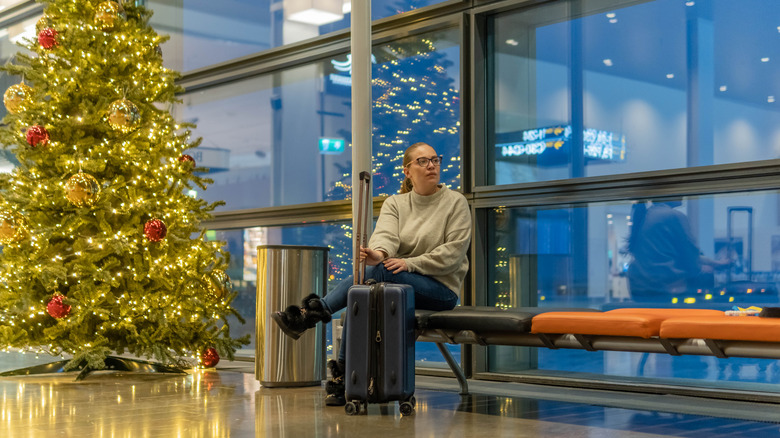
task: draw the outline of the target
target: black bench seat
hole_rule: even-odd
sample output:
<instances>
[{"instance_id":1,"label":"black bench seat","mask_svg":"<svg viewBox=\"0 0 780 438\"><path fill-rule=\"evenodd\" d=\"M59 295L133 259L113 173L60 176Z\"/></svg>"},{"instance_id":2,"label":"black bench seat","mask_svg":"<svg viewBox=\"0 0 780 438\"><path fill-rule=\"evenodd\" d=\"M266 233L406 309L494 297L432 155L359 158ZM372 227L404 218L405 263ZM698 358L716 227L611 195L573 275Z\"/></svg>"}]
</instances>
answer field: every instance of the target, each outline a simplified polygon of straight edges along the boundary
<instances>
[{"instance_id":1,"label":"black bench seat","mask_svg":"<svg viewBox=\"0 0 780 438\"><path fill-rule=\"evenodd\" d=\"M460 366L454 359L444 344L514 345L542 347L546 346L540 337L531 333L531 323L534 316L548 312L600 312L596 309L548 308L526 307L507 309L485 306L460 306L448 311L415 310L417 337L418 341L435 343L458 380L462 394L468 394L467 382Z\"/></svg>"}]
</instances>

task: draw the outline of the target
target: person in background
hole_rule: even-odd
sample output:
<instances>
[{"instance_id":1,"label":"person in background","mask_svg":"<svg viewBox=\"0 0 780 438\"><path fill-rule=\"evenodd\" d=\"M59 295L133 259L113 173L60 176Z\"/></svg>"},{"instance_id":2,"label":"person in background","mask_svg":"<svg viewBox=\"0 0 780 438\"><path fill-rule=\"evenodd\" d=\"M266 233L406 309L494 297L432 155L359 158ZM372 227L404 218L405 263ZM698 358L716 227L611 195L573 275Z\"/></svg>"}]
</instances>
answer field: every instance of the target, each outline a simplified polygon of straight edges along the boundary
<instances>
[{"instance_id":1,"label":"person in background","mask_svg":"<svg viewBox=\"0 0 780 438\"><path fill-rule=\"evenodd\" d=\"M686 215L675 209L682 205L682 198L666 198L653 201L649 208L645 202L636 203L632 208L632 226L628 241L627 250L633 259L628 268L628 280L630 292L633 300L639 302L669 303L672 296L686 296L695 292L699 289L711 289L714 285L713 270L731 265L728 260L714 260L703 256L692 233L689 221Z\"/></svg>"},{"instance_id":2,"label":"person in background","mask_svg":"<svg viewBox=\"0 0 780 438\"><path fill-rule=\"evenodd\" d=\"M458 302L462 284L469 267L467 253L471 238L472 222L469 206L463 194L451 190L439 182L442 159L430 145L421 142L412 145L404 152L403 169L405 177L399 194L391 196L384 201L376 226L367 247L361 247L359 257L367 264L366 277L375 281L410 285L415 289L415 308L440 311L453 309ZM304 331L320 322L330 322L332 314L346 307L348 290L354 281L350 276L338 284L334 290L321 299L314 293L304 299L301 307L292 305L283 311L274 312L271 316L285 334L297 340ZM347 346L343 341L337 361L328 361L331 378L326 385L326 405L341 406L345 404L343 379ZM345 323L342 339L347 339L348 324Z\"/></svg>"}]
</instances>

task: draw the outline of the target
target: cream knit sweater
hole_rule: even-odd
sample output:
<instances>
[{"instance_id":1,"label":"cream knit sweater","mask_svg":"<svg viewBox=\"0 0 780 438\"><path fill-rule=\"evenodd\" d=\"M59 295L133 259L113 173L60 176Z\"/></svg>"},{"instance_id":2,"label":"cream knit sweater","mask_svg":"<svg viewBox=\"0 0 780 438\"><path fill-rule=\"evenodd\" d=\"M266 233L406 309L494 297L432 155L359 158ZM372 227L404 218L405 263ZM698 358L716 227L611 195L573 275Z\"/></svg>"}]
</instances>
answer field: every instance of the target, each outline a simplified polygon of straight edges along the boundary
<instances>
[{"instance_id":1,"label":"cream knit sweater","mask_svg":"<svg viewBox=\"0 0 780 438\"><path fill-rule=\"evenodd\" d=\"M464 277L469 267L467 252L471 237L472 225L470 209L464 196L440 184L440 190L430 196L421 196L413 191L408 193L391 196L384 201L374 232L369 241L369 248L387 253L389 258L404 258L409 271L429 276L437 280L459 295Z\"/></svg>"}]
</instances>

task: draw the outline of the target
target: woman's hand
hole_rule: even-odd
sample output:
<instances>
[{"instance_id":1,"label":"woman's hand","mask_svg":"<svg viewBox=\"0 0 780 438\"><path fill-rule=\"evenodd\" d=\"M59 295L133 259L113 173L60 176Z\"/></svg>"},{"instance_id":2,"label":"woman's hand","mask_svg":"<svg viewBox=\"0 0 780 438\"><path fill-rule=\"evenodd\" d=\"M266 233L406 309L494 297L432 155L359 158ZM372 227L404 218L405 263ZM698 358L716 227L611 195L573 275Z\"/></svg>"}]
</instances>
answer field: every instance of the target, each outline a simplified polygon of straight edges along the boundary
<instances>
[{"instance_id":1,"label":"woman's hand","mask_svg":"<svg viewBox=\"0 0 780 438\"><path fill-rule=\"evenodd\" d=\"M360 246L360 261L365 261L367 265L372 266L376 266L386 258L386 256L383 252Z\"/></svg>"},{"instance_id":2,"label":"woman's hand","mask_svg":"<svg viewBox=\"0 0 780 438\"><path fill-rule=\"evenodd\" d=\"M387 258L383 263L386 269L390 270L393 274L397 274L404 271L408 270L405 260L400 258Z\"/></svg>"}]
</instances>

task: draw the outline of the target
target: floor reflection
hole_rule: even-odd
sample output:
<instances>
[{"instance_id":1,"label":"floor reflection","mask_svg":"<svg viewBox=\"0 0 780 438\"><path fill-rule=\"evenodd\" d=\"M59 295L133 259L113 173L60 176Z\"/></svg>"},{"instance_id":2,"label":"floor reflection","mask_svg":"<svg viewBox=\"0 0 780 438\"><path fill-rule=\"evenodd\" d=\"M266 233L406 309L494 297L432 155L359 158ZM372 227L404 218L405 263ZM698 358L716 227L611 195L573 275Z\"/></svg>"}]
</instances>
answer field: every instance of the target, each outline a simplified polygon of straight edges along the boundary
<instances>
[{"instance_id":1,"label":"floor reflection","mask_svg":"<svg viewBox=\"0 0 780 438\"><path fill-rule=\"evenodd\" d=\"M367 415L347 416L342 407L325 407L323 387L262 388L252 374L222 369L191 372L185 376L152 374L96 372L80 382L75 382L76 373L0 378L0 438L75 437L125 438L166 437L188 438L211 437L359 437L363 438L408 437L515 437L519 436L618 437L699 436L705 433L710 437L741 436L777 436L780 432L777 425L692 415L671 414L548 400L537 397L512 397L477 394L462 396L450 391L425 389L423 382L418 385L416 415L401 417L397 403L369 406Z\"/></svg>"},{"instance_id":2,"label":"floor reflection","mask_svg":"<svg viewBox=\"0 0 780 438\"><path fill-rule=\"evenodd\" d=\"M228 437L244 428L249 437L254 429L251 394L259 388L259 384L247 374L235 373L221 373L210 369L180 376L146 374L94 373L82 382L75 382L75 373L0 379L0 437L25 437L48 436L48 432L61 436L94 436L124 438L153 436L168 437Z\"/></svg>"}]
</instances>

